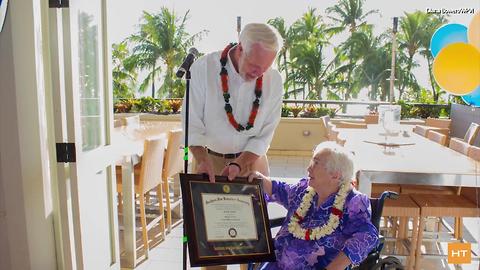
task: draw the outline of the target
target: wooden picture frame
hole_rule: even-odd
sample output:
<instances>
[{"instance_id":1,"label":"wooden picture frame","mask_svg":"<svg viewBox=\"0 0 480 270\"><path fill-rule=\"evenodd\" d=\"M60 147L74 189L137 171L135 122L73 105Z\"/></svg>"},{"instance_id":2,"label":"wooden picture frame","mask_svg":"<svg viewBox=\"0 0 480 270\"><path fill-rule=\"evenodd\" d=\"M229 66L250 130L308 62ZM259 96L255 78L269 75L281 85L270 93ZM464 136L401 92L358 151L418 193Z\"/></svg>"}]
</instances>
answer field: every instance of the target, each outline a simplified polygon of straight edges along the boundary
<instances>
[{"instance_id":1,"label":"wooden picture frame","mask_svg":"<svg viewBox=\"0 0 480 270\"><path fill-rule=\"evenodd\" d=\"M216 176L216 183L209 182L207 175L193 174L180 174L184 210L185 215L184 219L188 244L190 263L192 267L212 265L237 264L252 262L275 261L274 247L270 229L266 203L264 198L262 185L260 179L255 179L250 183L244 178L238 178L228 182L227 177Z\"/></svg>"}]
</instances>

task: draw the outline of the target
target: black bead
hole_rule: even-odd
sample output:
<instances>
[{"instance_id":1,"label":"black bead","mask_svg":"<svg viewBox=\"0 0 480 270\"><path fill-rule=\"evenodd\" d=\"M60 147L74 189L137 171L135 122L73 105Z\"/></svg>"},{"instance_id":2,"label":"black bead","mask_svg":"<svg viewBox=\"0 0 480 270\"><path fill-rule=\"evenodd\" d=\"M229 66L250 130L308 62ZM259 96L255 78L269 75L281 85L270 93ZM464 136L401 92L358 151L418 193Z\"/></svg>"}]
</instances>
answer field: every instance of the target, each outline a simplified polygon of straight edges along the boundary
<instances>
[{"instance_id":1,"label":"black bead","mask_svg":"<svg viewBox=\"0 0 480 270\"><path fill-rule=\"evenodd\" d=\"M221 57L220 62L223 68L225 66L227 62L227 58L222 58Z\"/></svg>"},{"instance_id":2,"label":"black bead","mask_svg":"<svg viewBox=\"0 0 480 270\"><path fill-rule=\"evenodd\" d=\"M225 104L225 108L224 106L226 112L229 113L233 112L232 111L232 108L230 104L226 103L228 104Z\"/></svg>"},{"instance_id":3,"label":"black bead","mask_svg":"<svg viewBox=\"0 0 480 270\"><path fill-rule=\"evenodd\" d=\"M230 94L228 93L224 93L223 95L225 102L225 103L229 103Z\"/></svg>"},{"instance_id":4,"label":"black bead","mask_svg":"<svg viewBox=\"0 0 480 270\"><path fill-rule=\"evenodd\" d=\"M259 102L260 102L258 98L257 97L253 103L255 107L256 105L258 107L259 106Z\"/></svg>"},{"instance_id":5,"label":"black bead","mask_svg":"<svg viewBox=\"0 0 480 270\"><path fill-rule=\"evenodd\" d=\"M227 70L223 67L221 69L220 75L223 75L228 74Z\"/></svg>"},{"instance_id":6,"label":"black bead","mask_svg":"<svg viewBox=\"0 0 480 270\"><path fill-rule=\"evenodd\" d=\"M239 131L243 131L245 128L240 124L239 123L237 131L238 130Z\"/></svg>"},{"instance_id":7,"label":"black bead","mask_svg":"<svg viewBox=\"0 0 480 270\"><path fill-rule=\"evenodd\" d=\"M259 98L262 96L262 91L260 90L255 90L255 95L258 99Z\"/></svg>"},{"instance_id":8,"label":"black bead","mask_svg":"<svg viewBox=\"0 0 480 270\"><path fill-rule=\"evenodd\" d=\"M253 129L253 125L249 124L247 124L246 129L247 130L251 129L252 127Z\"/></svg>"}]
</instances>

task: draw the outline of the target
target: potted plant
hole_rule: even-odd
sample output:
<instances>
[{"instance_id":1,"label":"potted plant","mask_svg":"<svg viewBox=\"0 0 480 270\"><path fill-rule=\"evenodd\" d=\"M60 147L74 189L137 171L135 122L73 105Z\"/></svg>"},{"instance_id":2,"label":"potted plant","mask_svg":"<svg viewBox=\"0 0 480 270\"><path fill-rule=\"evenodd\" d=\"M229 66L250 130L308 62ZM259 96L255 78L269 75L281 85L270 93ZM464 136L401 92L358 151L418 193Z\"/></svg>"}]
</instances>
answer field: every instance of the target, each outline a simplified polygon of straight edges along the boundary
<instances>
[{"instance_id":1,"label":"potted plant","mask_svg":"<svg viewBox=\"0 0 480 270\"><path fill-rule=\"evenodd\" d=\"M178 99L171 99L166 102L166 109L173 114L175 114L179 113L180 109L182 105L182 100Z\"/></svg>"},{"instance_id":2,"label":"potted plant","mask_svg":"<svg viewBox=\"0 0 480 270\"><path fill-rule=\"evenodd\" d=\"M300 106L294 105L296 106L292 106L291 109L291 111L293 115L295 118L298 117L299 113L301 112L303 108Z\"/></svg>"}]
</instances>

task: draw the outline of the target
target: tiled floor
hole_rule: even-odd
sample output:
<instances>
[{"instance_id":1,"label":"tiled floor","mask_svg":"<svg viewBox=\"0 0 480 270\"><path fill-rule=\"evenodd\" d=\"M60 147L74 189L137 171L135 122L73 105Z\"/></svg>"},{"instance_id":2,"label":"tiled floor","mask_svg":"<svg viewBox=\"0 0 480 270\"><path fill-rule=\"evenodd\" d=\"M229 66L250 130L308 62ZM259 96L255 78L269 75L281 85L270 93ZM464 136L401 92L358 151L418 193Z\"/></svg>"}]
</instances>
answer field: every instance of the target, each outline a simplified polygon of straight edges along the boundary
<instances>
[{"instance_id":1,"label":"tiled floor","mask_svg":"<svg viewBox=\"0 0 480 270\"><path fill-rule=\"evenodd\" d=\"M143 270L159 270L182 269L182 226L178 226L171 233L167 235L166 240L150 251L150 258L139 265L136 269ZM295 157L291 156L285 157L274 156L269 158L272 178L283 180L287 182L294 183L304 176L309 162L310 157ZM421 269L428 270L451 269L476 270L480 269L479 265L479 261L474 261L470 264L461 266L457 265L448 265L446 260L436 259L423 259L421 263ZM464 218L464 235L467 242L472 242L472 249L476 250L480 253L479 243L480 235L480 219ZM269 205L269 216L280 216L285 212L283 208L277 205ZM437 246L427 243L421 248L430 252L446 251L446 245ZM227 269L239 269L238 265L231 265ZM188 268L191 269L200 269L198 268Z\"/></svg>"}]
</instances>

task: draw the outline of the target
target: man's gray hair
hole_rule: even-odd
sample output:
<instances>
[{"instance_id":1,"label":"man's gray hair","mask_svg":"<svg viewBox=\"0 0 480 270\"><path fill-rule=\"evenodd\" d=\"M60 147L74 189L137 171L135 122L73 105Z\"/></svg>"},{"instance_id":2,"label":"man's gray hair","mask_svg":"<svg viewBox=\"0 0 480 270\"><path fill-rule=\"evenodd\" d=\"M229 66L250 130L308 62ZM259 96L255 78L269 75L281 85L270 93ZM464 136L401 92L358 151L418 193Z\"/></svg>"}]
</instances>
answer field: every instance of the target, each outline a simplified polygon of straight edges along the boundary
<instances>
[{"instance_id":1,"label":"man's gray hair","mask_svg":"<svg viewBox=\"0 0 480 270\"><path fill-rule=\"evenodd\" d=\"M283 45L283 41L280 35L276 29L271 26L267 24L261 23L250 23L245 26L240 34L239 41L246 53L250 52L251 46L256 43L260 44L266 49L272 51L277 52L281 49Z\"/></svg>"},{"instance_id":2,"label":"man's gray hair","mask_svg":"<svg viewBox=\"0 0 480 270\"><path fill-rule=\"evenodd\" d=\"M349 183L353 179L354 165L354 158L353 154L342 146L334 142L330 141L326 141L321 143L315 147L314 152L314 157L319 153L324 152L328 154L325 165L327 172L332 173L339 172L341 175L341 182L339 183L345 182Z\"/></svg>"}]
</instances>

